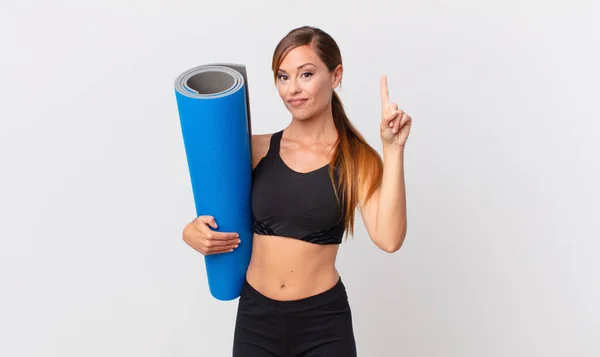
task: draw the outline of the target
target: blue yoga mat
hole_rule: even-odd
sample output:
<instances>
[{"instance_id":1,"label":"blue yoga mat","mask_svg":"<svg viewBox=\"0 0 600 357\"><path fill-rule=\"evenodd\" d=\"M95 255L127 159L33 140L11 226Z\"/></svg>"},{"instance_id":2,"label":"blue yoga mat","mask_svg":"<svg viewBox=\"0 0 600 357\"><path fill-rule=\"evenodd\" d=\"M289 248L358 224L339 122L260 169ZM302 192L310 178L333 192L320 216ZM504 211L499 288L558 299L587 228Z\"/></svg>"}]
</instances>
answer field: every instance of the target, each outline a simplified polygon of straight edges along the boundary
<instances>
[{"instance_id":1,"label":"blue yoga mat","mask_svg":"<svg viewBox=\"0 0 600 357\"><path fill-rule=\"evenodd\" d=\"M210 64L192 68L179 75L175 82L176 99L196 211L197 216L206 215L214 216L218 226L217 231L240 233L241 244L232 252L204 256L210 294L218 300L232 300L239 297L251 256L252 238L251 186L252 178L251 147L251 126L246 66L233 64Z\"/></svg>"}]
</instances>

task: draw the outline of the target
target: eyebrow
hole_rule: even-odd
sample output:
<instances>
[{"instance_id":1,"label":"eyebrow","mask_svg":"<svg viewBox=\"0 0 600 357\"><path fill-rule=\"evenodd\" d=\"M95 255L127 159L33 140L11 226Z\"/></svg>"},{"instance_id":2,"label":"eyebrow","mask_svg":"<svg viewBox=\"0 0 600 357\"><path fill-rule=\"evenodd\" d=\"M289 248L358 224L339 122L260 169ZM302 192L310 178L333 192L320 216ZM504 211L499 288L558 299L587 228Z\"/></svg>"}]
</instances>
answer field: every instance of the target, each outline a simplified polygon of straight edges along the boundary
<instances>
[{"instance_id":1,"label":"eyebrow","mask_svg":"<svg viewBox=\"0 0 600 357\"><path fill-rule=\"evenodd\" d=\"M311 65L316 66L312 63L308 62L308 63L303 64L297 67L297 69L300 69L306 66ZM286 72L285 70L281 69L279 69L278 72Z\"/></svg>"}]
</instances>

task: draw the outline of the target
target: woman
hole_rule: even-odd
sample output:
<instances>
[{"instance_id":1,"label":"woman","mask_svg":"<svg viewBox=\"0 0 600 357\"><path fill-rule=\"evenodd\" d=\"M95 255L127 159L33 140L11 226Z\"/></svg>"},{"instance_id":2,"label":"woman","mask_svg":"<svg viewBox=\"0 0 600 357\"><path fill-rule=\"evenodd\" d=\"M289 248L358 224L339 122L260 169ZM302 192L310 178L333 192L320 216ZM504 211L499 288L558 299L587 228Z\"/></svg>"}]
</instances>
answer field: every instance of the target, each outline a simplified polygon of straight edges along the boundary
<instances>
[{"instance_id":1,"label":"woman","mask_svg":"<svg viewBox=\"0 0 600 357\"><path fill-rule=\"evenodd\" d=\"M253 185L252 189L253 235L252 254L238 306L232 355L242 357L285 356L356 356L356 349L351 314L345 288L335 267L337 253L344 234L353 234L354 210L358 207L370 237L379 248L390 253L398 250L403 242L407 228L403 164L404 146L410 130L411 118L394 104L389 103L386 77L381 78L382 117L380 125L383 148L383 160L351 124L335 91L342 79L343 70L340 52L336 43L328 34L317 28L305 26L290 31L275 48L272 65L279 94L292 116L291 122L285 129L273 134L252 135ZM199 216L184 228L184 240L193 248L206 255L233 251L240 242L236 233L215 232L209 228L218 226L213 216Z\"/></svg>"}]
</instances>

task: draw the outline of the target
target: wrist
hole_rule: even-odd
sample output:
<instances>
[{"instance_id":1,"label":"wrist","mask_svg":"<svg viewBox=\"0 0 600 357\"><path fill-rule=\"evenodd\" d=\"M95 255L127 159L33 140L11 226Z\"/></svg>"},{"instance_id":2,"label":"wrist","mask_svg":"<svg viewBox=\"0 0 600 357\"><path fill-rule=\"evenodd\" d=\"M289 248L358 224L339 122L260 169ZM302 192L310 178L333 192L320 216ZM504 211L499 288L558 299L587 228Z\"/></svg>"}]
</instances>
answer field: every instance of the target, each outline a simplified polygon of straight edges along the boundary
<instances>
[{"instance_id":1,"label":"wrist","mask_svg":"<svg viewBox=\"0 0 600 357\"><path fill-rule=\"evenodd\" d=\"M405 146L404 145L384 144L383 147L383 153L384 157L403 157L404 153Z\"/></svg>"}]
</instances>

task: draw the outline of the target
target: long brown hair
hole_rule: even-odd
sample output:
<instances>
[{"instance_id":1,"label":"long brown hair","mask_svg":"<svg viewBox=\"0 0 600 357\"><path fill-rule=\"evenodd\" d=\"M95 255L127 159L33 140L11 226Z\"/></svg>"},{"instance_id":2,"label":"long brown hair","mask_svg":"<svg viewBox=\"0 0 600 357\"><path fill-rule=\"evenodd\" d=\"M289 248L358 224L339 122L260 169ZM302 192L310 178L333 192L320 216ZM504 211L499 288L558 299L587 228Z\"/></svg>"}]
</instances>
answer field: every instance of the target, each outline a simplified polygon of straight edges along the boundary
<instances>
[{"instance_id":1,"label":"long brown hair","mask_svg":"<svg viewBox=\"0 0 600 357\"><path fill-rule=\"evenodd\" d=\"M338 136L329 172L337 196L339 201L338 188L341 192L345 233L354 234L354 215L359 199L359 194L369 199L381 184L383 168L383 163L378 153L369 145L361 134L350 121L345 112L344 107L337 93L333 90L332 99L332 113ZM309 26L304 26L292 30L278 43L273 54L272 67L275 83L277 79L277 74L284 57L294 48L306 45L311 46L331 72L342 63L340 50L337 44L331 36L320 29ZM339 170L339 183L334 182L334 170L337 166ZM367 184L364 193L361 188L363 183Z\"/></svg>"}]
</instances>

